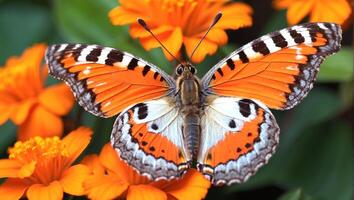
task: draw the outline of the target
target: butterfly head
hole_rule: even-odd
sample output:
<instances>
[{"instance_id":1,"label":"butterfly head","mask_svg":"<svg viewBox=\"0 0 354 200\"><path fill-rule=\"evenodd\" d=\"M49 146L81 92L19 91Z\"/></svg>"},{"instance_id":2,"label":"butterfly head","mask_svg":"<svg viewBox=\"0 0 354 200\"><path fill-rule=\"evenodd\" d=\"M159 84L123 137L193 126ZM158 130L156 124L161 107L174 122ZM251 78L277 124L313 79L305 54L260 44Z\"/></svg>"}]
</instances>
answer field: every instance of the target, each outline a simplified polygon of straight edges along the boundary
<instances>
[{"instance_id":1,"label":"butterfly head","mask_svg":"<svg viewBox=\"0 0 354 200\"><path fill-rule=\"evenodd\" d=\"M193 77L197 72L196 68L191 63L187 62L179 64L176 68L176 74L179 78L180 77L182 76L187 78L188 77Z\"/></svg>"}]
</instances>

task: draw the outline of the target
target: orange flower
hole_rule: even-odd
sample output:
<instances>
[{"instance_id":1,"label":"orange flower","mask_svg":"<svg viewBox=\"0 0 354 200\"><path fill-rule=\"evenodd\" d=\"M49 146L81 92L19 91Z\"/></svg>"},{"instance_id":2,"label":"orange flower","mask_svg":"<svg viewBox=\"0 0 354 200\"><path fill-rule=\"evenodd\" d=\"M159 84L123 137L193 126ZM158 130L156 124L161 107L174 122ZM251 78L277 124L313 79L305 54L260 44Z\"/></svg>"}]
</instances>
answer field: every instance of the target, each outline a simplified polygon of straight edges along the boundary
<instances>
[{"instance_id":1,"label":"orange flower","mask_svg":"<svg viewBox=\"0 0 354 200\"><path fill-rule=\"evenodd\" d=\"M192 170L188 172L180 179L169 181L162 180L155 182L151 181L145 177L140 175L133 169L120 159L118 155L110 144L106 144L103 148L99 156L95 155L90 155L85 157L82 163L87 165L91 170L92 174L84 181L84 187L87 191L89 199L99 199L101 200L118 198L118 197L130 199L189 199L191 200L204 198L211 183L203 177L199 172Z\"/></svg>"},{"instance_id":2,"label":"orange flower","mask_svg":"<svg viewBox=\"0 0 354 200\"><path fill-rule=\"evenodd\" d=\"M342 24L348 19L352 12L350 4L347 0L274 0L273 2L275 9L284 9L288 8L287 15L287 19L289 24L293 25L299 23L305 16L309 15L309 21L314 22L332 22Z\"/></svg>"},{"instance_id":3,"label":"orange flower","mask_svg":"<svg viewBox=\"0 0 354 200\"><path fill-rule=\"evenodd\" d=\"M144 48L149 50L160 46L156 40L145 30L137 23L137 18L141 18L146 21L151 30L173 55L178 56L183 43L186 49L189 58L193 50L212 22L217 13L221 11L223 16L217 24L209 33L192 59L195 62L201 62L208 53L210 55L216 52L218 46L226 44L228 39L225 29L237 29L243 27L252 25L252 17L251 19L252 8L244 3L237 2L237 3L226 0L120 0L120 5L109 12L109 17L114 25L122 25L131 24L130 29L130 33L133 38L139 38ZM171 61L171 57L164 51L167 58Z\"/></svg>"},{"instance_id":4,"label":"orange flower","mask_svg":"<svg viewBox=\"0 0 354 200\"><path fill-rule=\"evenodd\" d=\"M0 178L7 178L4 183L0 186L0 193L1 199L20 199L25 193L28 199L44 200L49 199L53 200L58 199L62 199L64 192L74 195L84 195L84 189L82 186L83 181L89 174L89 168L81 164L71 166L72 164L82 152L90 142L92 132L90 129L82 127L70 133L62 140L57 137L45 138L38 136L24 142L18 141L13 148L9 148L9 159L0 159Z\"/></svg>"},{"instance_id":5,"label":"orange flower","mask_svg":"<svg viewBox=\"0 0 354 200\"><path fill-rule=\"evenodd\" d=\"M60 136L63 131L63 123L60 117L68 113L72 108L74 100L69 88L64 84L58 84L44 89L44 85L48 72L43 70L42 63L46 46L42 44L38 44L24 51L21 57L10 57L4 67L0 69L0 125L10 119L17 125L19 125L19 131L18 136L19 140L25 140L37 135L46 136Z\"/></svg>"}]
</instances>

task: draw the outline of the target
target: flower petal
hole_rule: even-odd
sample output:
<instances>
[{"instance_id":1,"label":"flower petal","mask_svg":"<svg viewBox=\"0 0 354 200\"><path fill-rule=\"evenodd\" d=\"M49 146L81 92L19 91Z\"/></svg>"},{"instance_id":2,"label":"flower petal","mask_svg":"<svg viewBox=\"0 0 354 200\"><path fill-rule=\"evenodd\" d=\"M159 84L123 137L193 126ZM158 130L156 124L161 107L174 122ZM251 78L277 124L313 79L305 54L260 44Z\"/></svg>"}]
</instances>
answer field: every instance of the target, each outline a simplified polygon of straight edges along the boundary
<instances>
[{"instance_id":1,"label":"flower petal","mask_svg":"<svg viewBox=\"0 0 354 200\"><path fill-rule=\"evenodd\" d=\"M52 182L47 186L40 184L35 184L29 187L29 188L26 193L29 200L49 200L47 199L54 200L61 200L63 197L63 190L59 182L57 181Z\"/></svg>"},{"instance_id":2,"label":"flower petal","mask_svg":"<svg viewBox=\"0 0 354 200\"><path fill-rule=\"evenodd\" d=\"M32 161L28 163L27 163L21 167L20 172L19 170L18 177L21 178L25 178L31 176L33 173L35 171L37 162L36 161Z\"/></svg>"},{"instance_id":3,"label":"flower petal","mask_svg":"<svg viewBox=\"0 0 354 200\"><path fill-rule=\"evenodd\" d=\"M100 162L100 161L97 155L93 154L94 155L89 155L85 156L81 162L83 164L87 166L91 172L92 174L97 175L103 175L105 173L105 169L104 168Z\"/></svg>"},{"instance_id":4,"label":"flower petal","mask_svg":"<svg viewBox=\"0 0 354 200\"><path fill-rule=\"evenodd\" d=\"M273 3L273 7L280 10L281 9L285 9L292 5L294 2L294 0L274 0Z\"/></svg>"},{"instance_id":5,"label":"flower petal","mask_svg":"<svg viewBox=\"0 0 354 200\"><path fill-rule=\"evenodd\" d=\"M289 24L293 25L299 23L310 11L313 6L314 1L310 0L308 1L304 1L294 2L289 8L287 12L287 21L288 19Z\"/></svg>"},{"instance_id":6,"label":"flower petal","mask_svg":"<svg viewBox=\"0 0 354 200\"><path fill-rule=\"evenodd\" d=\"M182 45L182 41L183 37L181 28L177 27L174 30L165 32L160 34L156 36L161 42L174 56L178 56L179 51ZM151 36L152 37L141 38L140 41L143 47L147 50L149 50L156 47L160 47L160 44ZM163 48L163 51L168 60L172 60L172 58Z\"/></svg>"},{"instance_id":7,"label":"flower petal","mask_svg":"<svg viewBox=\"0 0 354 200\"><path fill-rule=\"evenodd\" d=\"M196 63L198 63L204 60L205 56L208 54L210 55L216 52L217 48L217 44L216 44L213 42L208 40L204 40L200 45L200 46L194 54L192 58L192 61ZM184 40L184 42L188 56L191 57L191 54L194 48L198 43L200 39L198 38L189 38L185 37Z\"/></svg>"},{"instance_id":8,"label":"flower petal","mask_svg":"<svg viewBox=\"0 0 354 200\"><path fill-rule=\"evenodd\" d=\"M25 184L22 180L23 179L12 178L10 178L6 180L5 179L4 183L0 185L0 196L2 200L17 200L21 198L25 192L29 185Z\"/></svg>"},{"instance_id":9,"label":"flower petal","mask_svg":"<svg viewBox=\"0 0 354 200\"><path fill-rule=\"evenodd\" d=\"M100 200L113 199L118 197L124 193L127 189L129 185L128 184L127 182L121 180L118 176L112 175L92 175L87 178L84 182L84 187L87 192L89 199L91 199L96 200L94 199Z\"/></svg>"},{"instance_id":10,"label":"flower petal","mask_svg":"<svg viewBox=\"0 0 354 200\"><path fill-rule=\"evenodd\" d=\"M0 159L0 178L14 177L18 177L18 175L21 169L22 165L19 161L12 159Z\"/></svg>"},{"instance_id":11,"label":"flower petal","mask_svg":"<svg viewBox=\"0 0 354 200\"><path fill-rule=\"evenodd\" d=\"M39 97L39 101L45 108L51 112L60 116L62 116L66 114L70 111L72 107L74 102L74 98L69 88L66 84L58 84L47 88L41 93Z\"/></svg>"},{"instance_id":12,"label":"flower petal","mask_svg":"<svg viewBox=\"0 0 354 200\"><path fill-rule=\"evenodd\" d=\"M18 135L18 139L23 141L28 139L34 136L42 136L44 137L59 136L62 134L63 130L63 123L60 117L50 112L43 107L39 105L38 105L33 108L31 113L28 117L28 119L24 123L20 125Z\"/></svg>"},{"instance_id":13,"label":"flower petal","mask_svg":"<svg viewBox=\"0 0 354 200\"><path fill-rule=\"evenodd\" d=\"M66 148L69 154L69 157L67 161L66 159L66 166L70 166L84 150L87 146L89 143L91 139L92 131L90 128L84 127L79 127L79 128L71 132L65 137L64 137L62 141Z\"/></svg>"},{"instance_id":14,"label":"flower petal","mask_svg":"<svg viewBox=\"0 0 354 200\"><path fill-rule=\"evenodd\" d=\"M170 194L178 199L185 199L196 200L203 199L206 195L211 184L210 183L204 176L194 169L191 169L180 179L171 182L168 187L162 189L166 192Z\"/></svg>"},{"instance_id":15,"label":"flower petal","mask_svg":"<svg viewBox=\"0 0 354 200\"><path fill-rule=\"evenodd\" d=\"M65 192L72 195L82 195L85 193L83 185L84 180L89 176L90 172L89 168L87 166L80 164L73 166L63 172L60 182L63 188L64 192Z\"/></svg>"},{"instance_id":16,"label":"flower petal","mask_svg":"<svg viewBox=\"0 0 354 200\"><path fill-rule=\"evenodd\" d=\"M219 45L225 45L227 43L228 39L228 37L225 31L222 29L215 28L215 29L210 30L210 31L206 37L207 40L208 38L208 40L213 42Z\"/></svg>"},{"instance_id":17,"label":"flower petal","mask_svg":"<svg viewBox=\"0 0 354 200\"><path fill-rule=\"evenodd\" d=\"M0 119L0 125L4 124L9 118L11 113L12 113L12 108L14 107L10 106L0 106L0 114L1 112Z\"/></svg>"},{"instance_id":18,"label":"flower petal","mask_svg":"<svg viewBox=\"0 0 354 200\"><path fill-rule=\"evenodd\" d=\"M113 25L124 25L136 22L137 18L139 18L139 15L135 12L133 12L122 7L116 7L109 12L109 17Z\"/></svg>"},{"instance_id":19,"label":"flower petal","mask_svg":"<svg viewBox=\"0 0 354 200\"><path fill-rule=\"evenodd\" d=\"M125 166L125 163L119 158L118 154L113 148L110 143L107 143L102 149L100 153L99 158L101 163L104 167L118 175L124 180L128 182L127 170Z\"/></svg>"},{"instance_id":20,"label":"flower petal","mask_svg":"<svg viewBox=\"0 0 354 200\"><path fill-rule=\"evenodd\" d=\"M252 19L251 15L253 11L252 12L252 8L248 5L244 3L239 2L235 2L231 4L228 4L221 9L223 16L220 20L215 26L215 28L229 29L233 29L234 30L242 27L251 26L252 24Z\"/></svg>"},{"instance_id":21,"label":"flower petal","mask_svg":"<svg viewBox=\"0 0 354 200\"><path fill-rule=\"evenodd\" d=\"M311 10L310 21L313 22L322 22L322 21L338 23L339 24L344 24L346 20L350 16L352 11L350 5L347 0L343 0L331 1L325 0L322 2L316 2L312 11Z\"/></svg>"},{"instance_id":22,"label":"flower petal","mask_svg":"<svg viewBox=\"0 0 354 200\"><path fill-rule=\"evenodd\" d=\"M163 191L155 187L148 185L131 185L128 190L127 195L127 200L163 200L167 199L167 194Z\"/></svg>"},{"instance_id":23,"label":"flower petal","mask_svg":"<svg viewBox=\"0 0 354 200\"><path fill-rule=\"evenodd\" d=\"M109 174L113 173L121 178L120 179L131 184L137 184L148 183L149 181L148 177L142 176L135 170L130 166L120 159L119 155L118 154L109 143L103 147L99 156L100 161L102 165L106 168Z\"/></svg>"},{"instance_id":24,"label":"flower petal","mask_svg":"<svg viewBox=\"0 0 354 200\"><path fill-rule=\"evenodd\" d=\"M1 125L7 121L10 117L13 110L15 106L13 105L16 103L16 99L10 95L9 95L5 92L0 92L0 114L1 112L0 119L0 125Z\"/></svg>"},{"instance_id":25,"label":"flower petal","mask_svg":"<svg viewBox=\"0 0 354 200\"><path fill-rule=\"evenodd\" d=\"M152 36L150 35L152 34L147 31L140 25L136 23L131 25L129 31L130 35L134 38L147 38L145 37L151 38ZM151 31L155 34L158 39L160 39L161 36L158 35L165 33L171 33L175 27L166 25L162 25L160 26L156 28L151 28Z\"/></svg>"},{"instance_id":26,"label":"flower petal","mask_svg":"<svg viewBox=\"0 0 354 200\"><path fill-rule=\"evenodd\" d=\"M30 99L23 101L14 106L13 111L11 117L12 121L17 125L19 125L23 123L26 119L30 113L31 107L32 109L36 102L36 100L34 99Z\"/></svg>"}]
</instances>

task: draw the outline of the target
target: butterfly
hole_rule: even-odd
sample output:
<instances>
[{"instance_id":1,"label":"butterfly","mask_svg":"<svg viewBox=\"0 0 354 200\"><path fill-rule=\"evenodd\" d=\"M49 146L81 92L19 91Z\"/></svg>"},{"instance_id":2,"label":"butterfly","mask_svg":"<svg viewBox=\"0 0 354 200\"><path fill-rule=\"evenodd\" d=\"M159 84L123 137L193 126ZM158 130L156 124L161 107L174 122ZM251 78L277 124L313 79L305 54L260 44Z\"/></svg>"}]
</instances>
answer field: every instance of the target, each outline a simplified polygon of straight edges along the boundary
<instances>
[{"instance_id":1,"label":"butterfly","mask_svg":"<svg viewBox=\"0 0 354 200\"><path fill-rule=\"evenodd\" d=\"M97 45L75 44L58 44L47 47L46 58L50 75L67 83L71 88L79 104L87 111L97 116L106 118L118 115L113 126L111 137L111 143L123 160L143 175L155 180L181 177L190 168L196 168L215 185L238 183L244 182L269 160L274 153L279 140L279 127L270 109L287 110L298 104L308 93L313 86L320 65L326 56L339 51L341 39L341 26L331 23L307 23L283 29L263 36L245 45L217 63L200 80L196 75L196 68L189 62L181 62L176 68L176 79L154 65L128 53L112 48Z\"/></svg>"}]
</instances>

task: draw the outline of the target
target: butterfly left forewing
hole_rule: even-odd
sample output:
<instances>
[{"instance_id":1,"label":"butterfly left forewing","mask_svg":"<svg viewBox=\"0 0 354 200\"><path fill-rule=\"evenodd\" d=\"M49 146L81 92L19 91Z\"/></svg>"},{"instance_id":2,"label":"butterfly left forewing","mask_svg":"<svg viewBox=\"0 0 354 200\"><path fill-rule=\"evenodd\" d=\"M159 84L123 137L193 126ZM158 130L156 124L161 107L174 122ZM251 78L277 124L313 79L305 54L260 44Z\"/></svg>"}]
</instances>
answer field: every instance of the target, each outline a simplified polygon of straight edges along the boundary
<instances>
[{"instance_id":1,"label":"butterfly left forewing","mask_svg":"<svg viewBox=\"0 0 354 200\"><path fill-rule=\"evenodd\" d=\"M312 87L321 64L325 57L336 52L340 49L341 35L341 30L340 26L332 23L308 23L306 24L298 25L268 34L249 43L231 54L212 68L202 79L203 88L205 93L227 96L234 96L257 99L263 102L270 108L283 110L291 108L300 102L308 93Z\"/></svg>"},{"instance_id":2,"label":"butterfly left forewing","mask_svg":"<svg viewBox=\"0 0 354 200\"><path fill-rule=\"evenodd\" d=\"M215 185L219 185L237 183L241 183L245 181L258 170L258 168L267 163L269 159L274 152L279 139L279 129L274 117L267 107L262 103L256 100L239 98L209 96L206 101L205 114L202 118L202 130L201 145L198 160L198 170L204 174Z\"/></svg>"},{"instance_id":3,"label":"butterfly left forewing","mask_svg":"<svg viewBox=\"0 0 354 200\"><path fill-rule=\"evenodd\" d=\"M182 132L183 120L172 98L167 97L136 104L123 111L117 118L112 130L111 141L112 145L118 152L121 158L130 165L134 167L138 172L154 180L175 178L181 176L189 166L188 152L185 150L183 136Z\"/></svg>"},{"instance_id":4,"label":"butterfly left forewing","mask_svg":"<svg viewBox=\"0 0 354 200\"><path fill-rule=\"evenodd\" d=\"M46 59L48 66L50 75L66 82L71 88L79 104L87 111L98 116L105 117L110 117L117 114L130 105L145 101L162 97L174 92L175 87L174 80L164 72L155 66L143 60L128 53L112 48L96 45L74 44L58 44L48 47L46 54Z\"/></svg>"}]
</instances>

